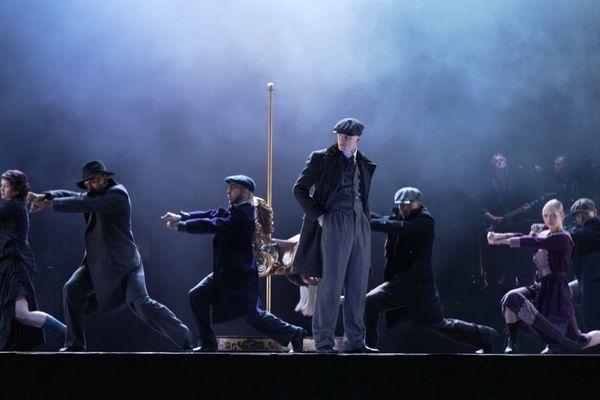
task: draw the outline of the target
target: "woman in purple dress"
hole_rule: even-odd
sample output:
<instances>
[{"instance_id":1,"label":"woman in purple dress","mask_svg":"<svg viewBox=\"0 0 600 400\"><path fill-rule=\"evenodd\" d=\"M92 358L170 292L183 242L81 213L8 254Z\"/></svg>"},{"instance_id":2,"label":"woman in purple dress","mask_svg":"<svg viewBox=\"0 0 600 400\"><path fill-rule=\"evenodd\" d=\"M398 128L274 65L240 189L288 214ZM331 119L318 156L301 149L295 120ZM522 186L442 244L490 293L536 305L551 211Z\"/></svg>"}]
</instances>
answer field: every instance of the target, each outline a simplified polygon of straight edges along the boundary
<instances>
[{"instance_id":1,"label":"woman in purple dress","mask_svg":"<svg viewBox=\"0 0 600 400\"><path fill-rule=\"evenodd\" d=\"M596 330L582 334L577 324L569 286L567 273L573 247L573 242L570 236L563 228L564 211L562 203L553 198L544 205L542 212L545 228L532 230L529 235L489 232L487 237L489 245L510 245L510 247L528 247L537 249L533 257L536 270L533 281L529 286L513 289L506 293L500 302L507 327L507 343L504 353L514 353L517 349L517 330L521 329L530 335L552 346L580 350L600 344L600 331Z\"/></svg>"}]
</instances>

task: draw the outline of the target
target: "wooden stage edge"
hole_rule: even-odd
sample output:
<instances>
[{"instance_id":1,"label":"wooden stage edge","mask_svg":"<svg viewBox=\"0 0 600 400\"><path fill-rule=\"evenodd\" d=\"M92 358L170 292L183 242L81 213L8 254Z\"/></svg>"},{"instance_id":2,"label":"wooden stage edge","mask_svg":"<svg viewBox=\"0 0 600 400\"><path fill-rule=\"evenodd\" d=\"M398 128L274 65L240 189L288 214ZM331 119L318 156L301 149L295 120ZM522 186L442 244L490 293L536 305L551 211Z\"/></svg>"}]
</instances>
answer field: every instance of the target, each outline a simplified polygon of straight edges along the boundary
<instances>
[{"instance_id":1,"label":"wooden stage edge","mask_svg":"<svg viewBox=\"0 0 600 400\"><path fill-rule=\"evenodd\" d=\"M149 352L131 353L109 352L66 353L48 352L0 352L0 381L2 385L1 399L83 399L87 398L184 399L353 399L404 398L408 395L457 397L483 399L538 398L544 393L553 398L567 394L569 398L591 392L595 398L600 392L600 355L588 355L419 354L409 353L351 354L334 354L271 352L235 352L183 353Z\"/></svg>"}]
</instances>

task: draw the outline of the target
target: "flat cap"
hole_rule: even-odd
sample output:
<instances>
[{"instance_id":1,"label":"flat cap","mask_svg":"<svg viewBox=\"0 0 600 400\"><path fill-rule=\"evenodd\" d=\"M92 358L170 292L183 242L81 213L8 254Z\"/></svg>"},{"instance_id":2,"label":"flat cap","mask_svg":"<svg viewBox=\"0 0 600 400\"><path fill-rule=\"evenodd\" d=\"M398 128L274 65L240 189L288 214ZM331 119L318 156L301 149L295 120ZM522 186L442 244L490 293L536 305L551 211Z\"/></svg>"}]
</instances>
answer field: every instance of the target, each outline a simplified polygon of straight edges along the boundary
<instances>
[{"instance_id":1,"label":"flat cap","mask_svg":"<svg viewBox=\"0 0 600 400\"><path fill-rule=\"evenodd\" d=\"M235 183L249 190L253 193L256 187L255 183L253 179L245 175L233 175L225 178L225 182L229 184L230 183Z\"/></svg>"},{"instance_id":2,"label":"flat cap","mask_svg":"<svg viewBox=\"0 0 600 400\"><path fill-rule=\"evenodd\" d=\"M420 201L421 193L419 189L412 187L403 187L396 192L394 196L394 204L409 204L416 201Z\"/></svg>"},{"instance_id":3,"label":"flat cap","mask_svg":"<svg viewBox=\"0 0 600 400\"><path fill-rule=\"evenodd\" d=\"M342 134L350 136L359 136L363 133L364 125L360 121L354 118L343 118L336 123L333 129L333 133L338 134Z\"/></svg>"},{"instance_id":4,"label":"flat cap","mask_svg":"<svg viewBox=\"0 0 600 400\"><path fill-rule=\"evenodd\" d=\"M588 198L581 198L577 200L576 200L571 207L571 214L574 215L580 212L587 212L596 210L596 207L594 201Z\"/></svg>"}]
</instances>

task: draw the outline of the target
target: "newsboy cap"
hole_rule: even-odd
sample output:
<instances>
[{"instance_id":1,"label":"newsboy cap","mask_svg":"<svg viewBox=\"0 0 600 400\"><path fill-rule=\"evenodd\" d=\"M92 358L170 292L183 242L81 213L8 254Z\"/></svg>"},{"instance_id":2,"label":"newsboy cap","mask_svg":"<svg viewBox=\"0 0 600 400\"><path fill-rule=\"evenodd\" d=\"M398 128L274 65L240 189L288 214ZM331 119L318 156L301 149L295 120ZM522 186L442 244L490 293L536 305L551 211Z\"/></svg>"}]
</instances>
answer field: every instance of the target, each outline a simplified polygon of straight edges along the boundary
<instances>
[{"instance_id":1,"label":"newsboy cap","mask_svg":"<svg viewBox=\"0 0 600 400\"><path fill-rule=\"evenodd\" d=\"M573 216L578 213L581 212L587 212L596 210L596 207L594 201L588 198L581 198L577 200L576 200L571 207L571 213Z\"/></svg>"},{"instance_id":2,"label":"newsboy cap","mask_svg":"<svg viewBox=\"0 0 600 400\"><path fill-rule=\"evenodd\" d=\"M86 189L85 188L84 182L92 177L97 174L104 174L110 176L115 173L108 171L106 167L102 161L97 160L89 161L89 162L82 166L82 179L75 184L82 189Z\"/></svg>"},{"instance_id":3,"label":"newsboy cap","mask_svg":"<svg viewBox=\"0 0 600 400\"><path fill-rule=\"evenodd\" d=\"M235 183L249 190L253 193L255 189L255 183L253 179L245 175L233 175L225 178L225 182L229 184L230 183Z\"/></svg>"},{"instance_id":4,"label":"newsboy cap","mask_svg":"<svg viewBox=\"0 0 600 400\"><path fill-rule=\"evenodd\" d=\"M421 193L419 189L412 187L403 187L396 192L394 196L394 204L409 204L416 201L420 201Z\"/></svg>"},{"instance_id":5,"label":"newsboy cap","mask_svg":"<svg viewBox=\"0 0 600 400\"><path fill-rule=\"evenodd\" d=\"M350 136L359 136L363 133L364 125L360 121L354 118L343 118L336 123L333 129L333 133L338 134L342 134Z\"/></svg>"}]
</instances>

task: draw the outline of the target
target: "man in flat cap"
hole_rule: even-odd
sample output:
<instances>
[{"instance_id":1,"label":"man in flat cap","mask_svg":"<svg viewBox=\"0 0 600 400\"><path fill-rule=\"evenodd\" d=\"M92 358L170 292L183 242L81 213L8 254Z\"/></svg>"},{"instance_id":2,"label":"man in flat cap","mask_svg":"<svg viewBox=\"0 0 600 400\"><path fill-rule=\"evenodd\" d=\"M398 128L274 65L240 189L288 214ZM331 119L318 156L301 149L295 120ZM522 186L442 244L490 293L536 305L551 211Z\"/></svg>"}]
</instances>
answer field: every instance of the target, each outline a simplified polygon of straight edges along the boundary
<instances>
[{"instance_id":1,"label":"man in flat cap","mask_svg":"<svg viewBox=\"0 0 600 400\"><path fill-rule=\"evenodd\" d=\"M370 259L369 192L372 177L376 167L358 148L364 128L363 124L355 118L344 118L336 123L333 129L337 142L328 148L312 152L292 190L304 213L304 217L299 242L291 273L319 278L314 314L312 320L312 331L317 351L328 353L337 351L352 352L370 352L364 341L364 303L370 269ZM343 309L344 344L342 349L335 349L334 337L339 309L340 297L344 294Z\"/></svg>"},{"instance_id":2,"label":"man in flat cap","mask_svg":"<svg viewBox=\"0 0 600 400\"><path fill-rule=\"evenodd\" d=\"M574 300L580 306L584 331L600 330L600 221L594 201L588 198L580 198L571 205L571 212L576 224L567 228L575 245L572 260L572 268L577 279L569 284L574 295Z\"/></svg>"},{"instance_id":3,"label":"man in flat cap","mask_svg":"<svg viewBox=\"0 0 600 400\"><path fill-rule=\"evenodd\" d=\"M264 310L259 294L258 270L253 250L253 236L255 232L255 213L253 203L253 193L255 189L255 183L250 177L243 175L234 175L224 178L228 185L226 194L229 202L229 207L203 211L181 212L177 213L169 212L162 216L170 229L195 234L214 234L213 245L213 272L200 281L189 293L190 304L196 321L199 335L199 347L195 348L194 352L215 352L218 346L217 339L211 327L211 313L213 323L221 323L240 317L253 328L278 342L283 346L291 345L293 352L303 352L303 341L306 331L301 327L290 324Z\"/></svg>"},{"instance_id":4,"label":"man in flat cap","mask_svg":"<svg viewBox=\"0 0 600 400\"><path fill-rule=\"evenodd\" d=\"M407 186L395 192L393 214L386 216L372 215L371 224L372 230L386 233L385 252L384 282L372 290L367 294L365 311L366 341L367 346L376 348L378 344L378 326L380 313L385 311L387 325L389 329L401 321L408 320L416 325L428 327L438 334L460 343L472 346L480 352L489 353L493 350L494 343L498 333L493 328L444 316L437 288L435 283L431 260L434 241L434 219L421 201L421 193L418 188Z\"/></svg>"},{"instance_id":5,"label":"man in flat cap","mask_svg":"<svg viewBox=\"0 0 600 400\"><path fill-rule=\"evenodd\" d=\"M86 189L85 193L62 190L51 190L41 194L31 193L27 196L31 212L36 212L50 205L56 212L83 213L86 222L85 237L86 248L84 257L79 267L65 284L63 290L64 313L67 327L65 345L60 351L86 351L86 344L84 326L84 316L99 308L104 313L126 304L144 323L168 338L185 351L192 351L192 339L188 328L165 306L150 298L147 292L142 260L134 240L131 228L131 202L126 188L111 178L113 172L108 171L103 162L94 159L82 166L82 179L76 183L79 188Z\"/></svg>"}]
</instances>

